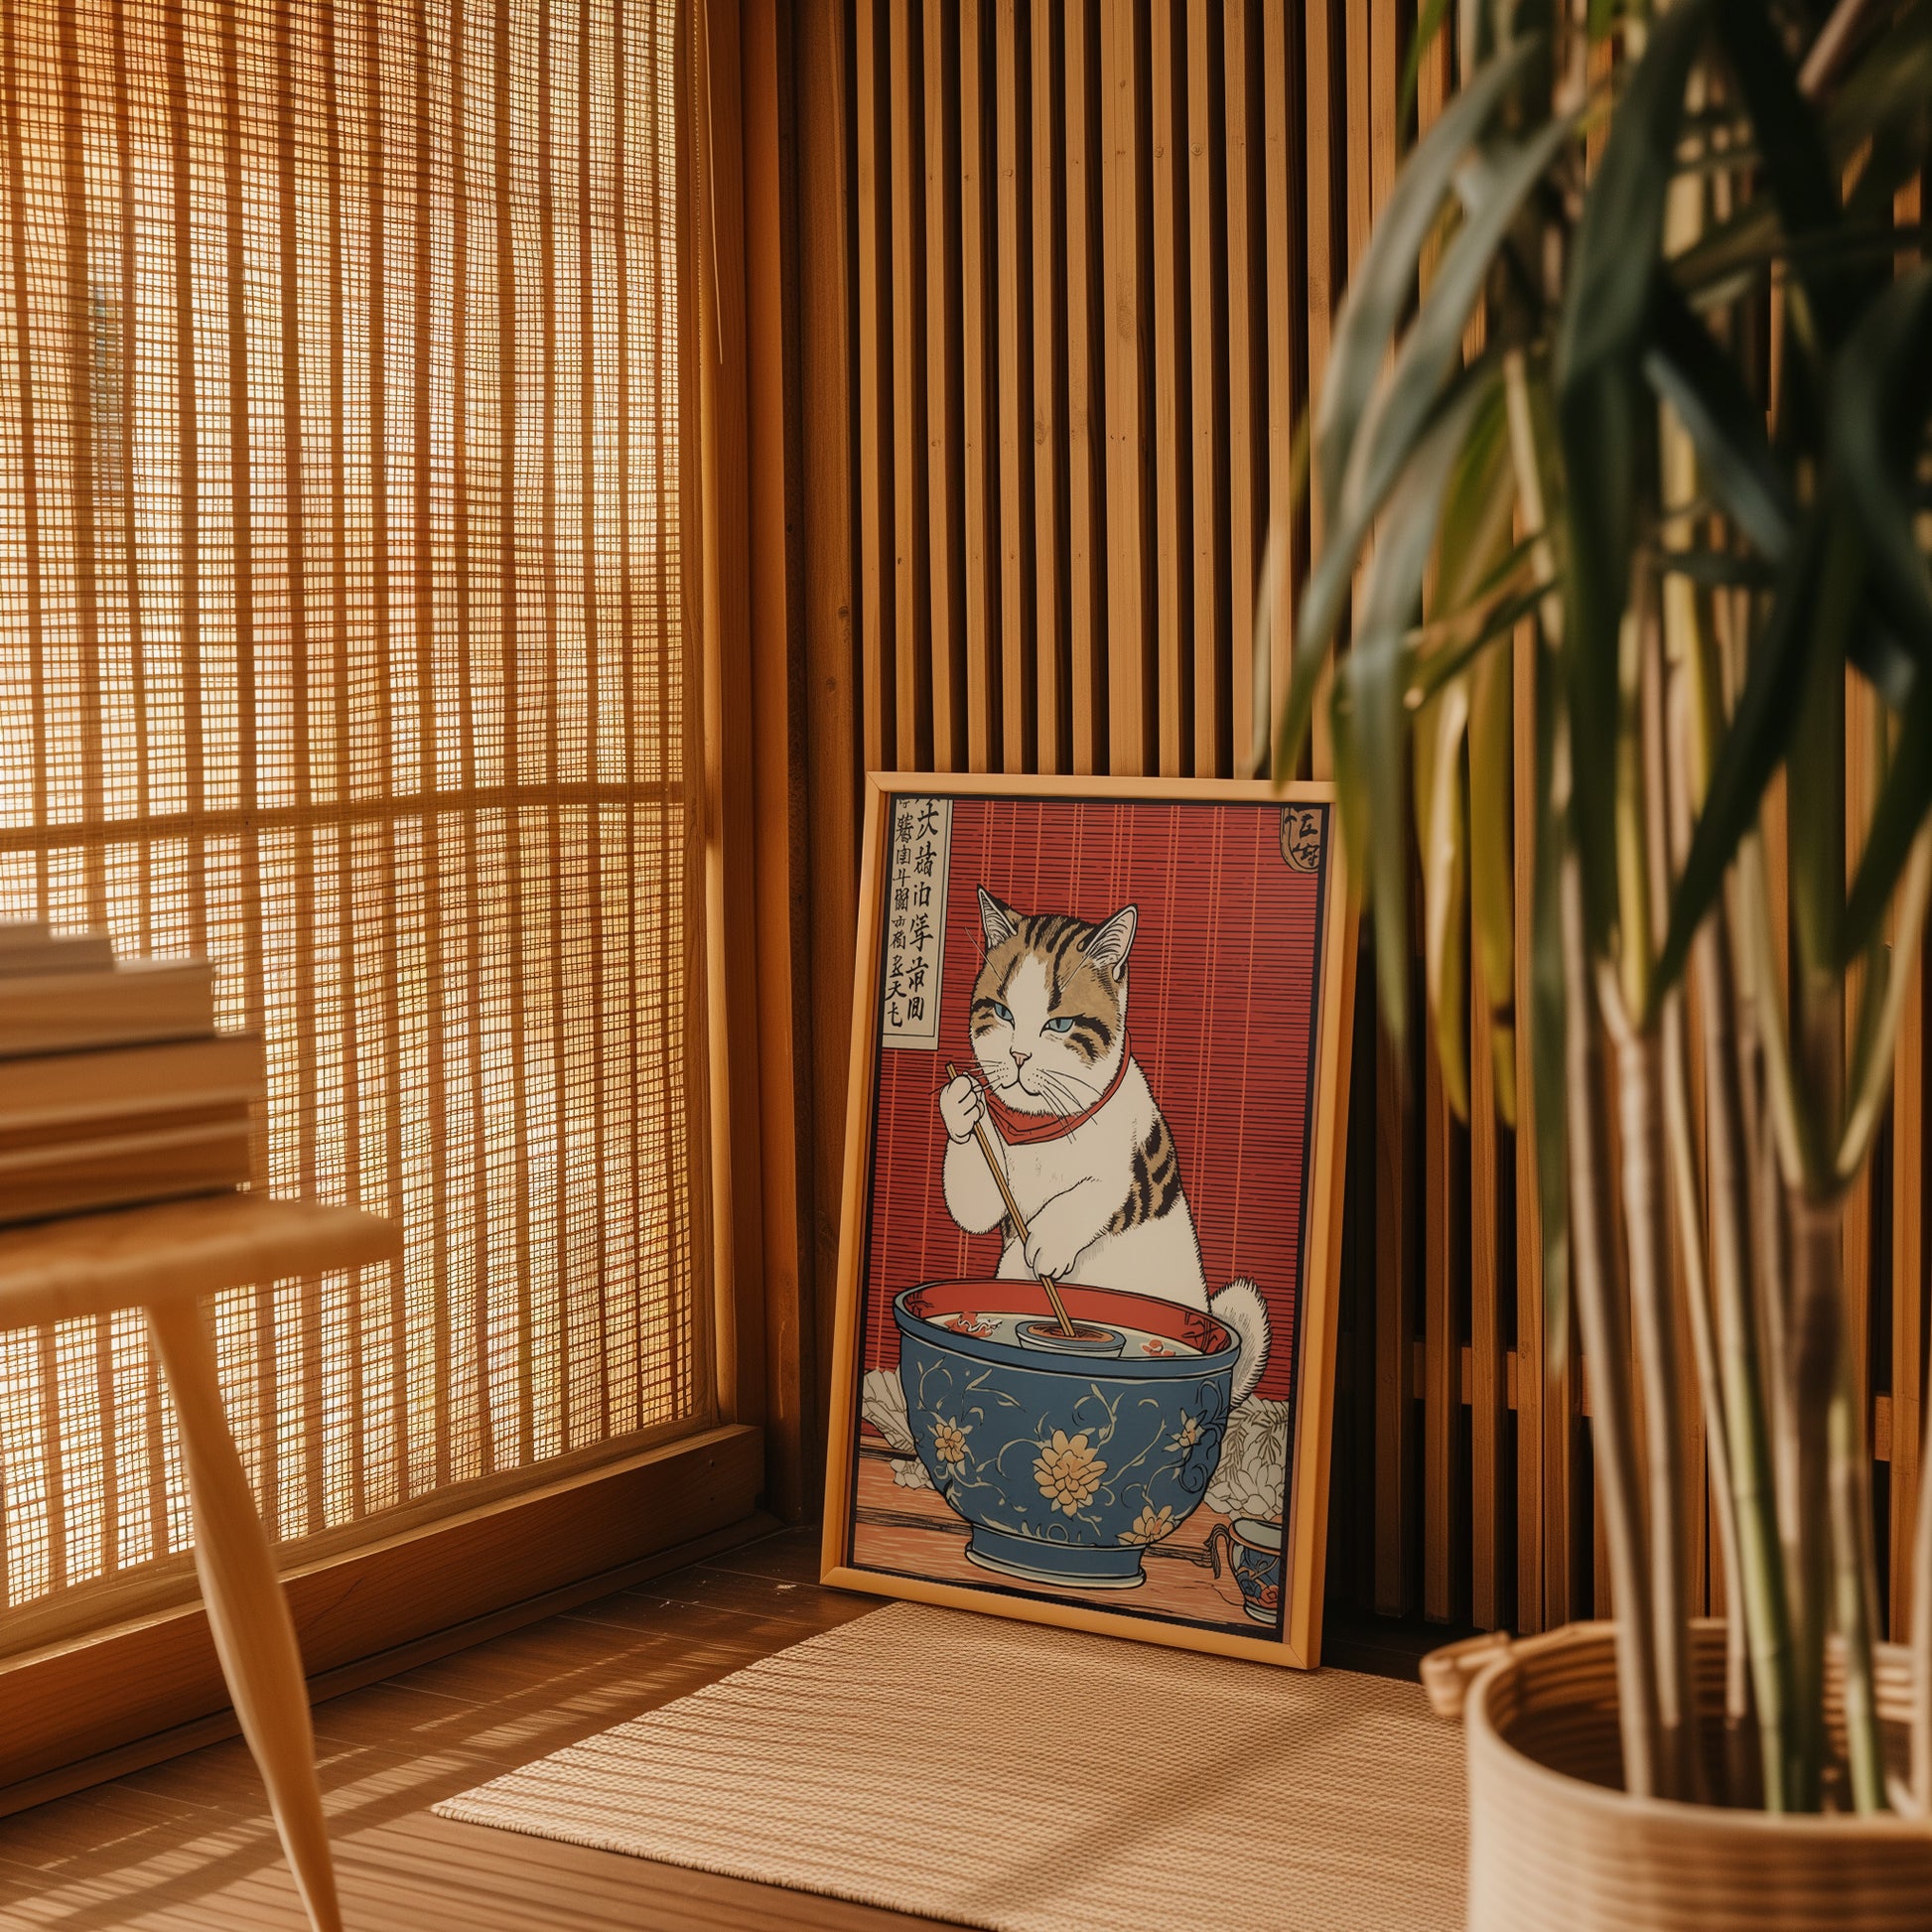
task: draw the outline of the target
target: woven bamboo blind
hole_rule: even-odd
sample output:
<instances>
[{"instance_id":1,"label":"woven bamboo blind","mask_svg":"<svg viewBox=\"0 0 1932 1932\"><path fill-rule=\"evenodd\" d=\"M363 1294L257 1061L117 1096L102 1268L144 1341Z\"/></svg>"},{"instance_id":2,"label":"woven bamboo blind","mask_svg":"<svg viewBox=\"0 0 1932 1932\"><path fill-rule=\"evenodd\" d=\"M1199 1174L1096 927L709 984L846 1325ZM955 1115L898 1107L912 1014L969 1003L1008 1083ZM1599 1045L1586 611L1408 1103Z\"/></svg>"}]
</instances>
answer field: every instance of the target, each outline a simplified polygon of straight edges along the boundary
<instances>
[{"instance_id":1,"label":"woven bamboo blind","mask_svg":"<svg viewBox=\"0 0 1932 1932\"><path fill-rule=\"evenodd\" d=\"M270 1183L403 1218L404 1264L225 1298L217 1321L230 1411L269 1519L285 1539L349 1539L659 1431L707 1410L687 1065L696 895L679 506L677 8L660 0L0 0L0 914L110 928L123 951L213 957L223 1022L266 1031L272 1076L263 1150ZM103 1587L157 1587L178 1574L188 1528L166 1400L134 1319L0 1339L0 1647L100 1612Z\"/></svg>"}]
</instances>

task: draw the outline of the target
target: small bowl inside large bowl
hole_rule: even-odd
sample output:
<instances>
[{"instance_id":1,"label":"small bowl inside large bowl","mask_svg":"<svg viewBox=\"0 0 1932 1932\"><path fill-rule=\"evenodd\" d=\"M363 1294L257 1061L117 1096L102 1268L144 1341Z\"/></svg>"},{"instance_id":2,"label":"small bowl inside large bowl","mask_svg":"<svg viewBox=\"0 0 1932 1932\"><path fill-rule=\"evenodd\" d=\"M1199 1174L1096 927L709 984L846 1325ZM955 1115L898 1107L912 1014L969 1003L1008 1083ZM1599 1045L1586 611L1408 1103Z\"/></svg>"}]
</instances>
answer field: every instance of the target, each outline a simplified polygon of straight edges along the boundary
<instances>
[{"instance_id":1,"label":"small bowl inside large bowl","mask_svg":"<svg viewBox=\"0 0 1932 1932\"><path fill-rule=\"evenodd\" d=\"M1052 1350L1036 1346L1038 1323L1054 1319L1043 1289L1035 1282L971 1280L926 1283L895 1298L901 1384L918 1453L939 1494L972 1527L966 1555L976 1566L1031 1583L1082 1588L1130 1589L1144 1583L1143 1552L1175 1532L1201 1500L1218 1464L1240 1343L1208 1313L1153 1298L1068 1284L1058 1290L1072 1325L1123 1337L1118 1350L1083 1352L1077 1334ZM1034 1323L1033 1345L1019 1330Z\"/></svg>"}]
</instances>

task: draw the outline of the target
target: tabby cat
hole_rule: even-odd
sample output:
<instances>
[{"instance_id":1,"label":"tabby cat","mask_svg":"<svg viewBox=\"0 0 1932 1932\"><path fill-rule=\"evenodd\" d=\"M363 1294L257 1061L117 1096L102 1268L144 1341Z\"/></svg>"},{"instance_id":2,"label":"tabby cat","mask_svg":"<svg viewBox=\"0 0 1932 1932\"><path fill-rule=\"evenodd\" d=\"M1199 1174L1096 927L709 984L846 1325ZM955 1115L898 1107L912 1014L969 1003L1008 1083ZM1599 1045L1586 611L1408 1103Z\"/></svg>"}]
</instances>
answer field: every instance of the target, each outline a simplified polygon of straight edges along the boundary
<instances>
[{"instance_id":1,"label":"tabby cat","mask_svg":"<svg viewBox=\"0 0 1932 1932\"><path fill-rule=\"evenodd\" d=\"M1128 965L1138 914L1131 904L1096 925L1061 911L1023 915L981 888L978 895L986 947L968 1011L970 1035L984 1083L962 1073L941 1090L938 1107L949 1140L943 1169L946 1202L956 1222L970 1234L1002 1229L1006 1242L998 1271L1002 1279L1049 1278L1147 1295L1214 1313L1242 1342L1232 1399L1240 1401L1261 1377L1270 1344L1267 1309L1254 1283L1237 1280L1211 1299L1173 1138L1127 1040ZM973 1131L986 1120L1031 1236L1023 1251Z\"/></svg>"}]
</instances>

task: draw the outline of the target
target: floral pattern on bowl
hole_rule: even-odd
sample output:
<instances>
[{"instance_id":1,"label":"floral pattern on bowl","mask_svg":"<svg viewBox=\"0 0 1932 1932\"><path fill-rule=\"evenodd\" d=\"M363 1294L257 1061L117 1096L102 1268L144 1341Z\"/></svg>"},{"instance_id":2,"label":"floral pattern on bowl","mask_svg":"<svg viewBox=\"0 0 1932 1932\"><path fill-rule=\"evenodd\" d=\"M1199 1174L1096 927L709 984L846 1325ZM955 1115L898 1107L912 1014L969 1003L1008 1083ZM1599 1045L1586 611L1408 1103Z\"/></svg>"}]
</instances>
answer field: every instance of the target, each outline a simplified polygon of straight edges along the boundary
<instances>
[{"instance_id":1,"label":"floral pattern on bowl","mask_svg":"<svg viewBox=\"0 0 1932 1932\"><path fill-rule=\"evenodd\" d=\"M1154 1333L1170 1352L1119 1357L1048 1355L974 1333L956 1320L957 1313L992 1307L1023 1314L1046 1311L1043 1294L1035 1283L931 1283L901 1293L894 1302L908 1426L935 1490L972 1529L966 1555L979 1567L1022 1581L1067 1587L1129 1589L1144 1583L1143 1553L1173 1534L1200 1503L1218 1464L1239 1343L1207 1313L1148 1298L1066 1284L1060 1294L1074 1317Z\"/></svg>"}]
</instances>

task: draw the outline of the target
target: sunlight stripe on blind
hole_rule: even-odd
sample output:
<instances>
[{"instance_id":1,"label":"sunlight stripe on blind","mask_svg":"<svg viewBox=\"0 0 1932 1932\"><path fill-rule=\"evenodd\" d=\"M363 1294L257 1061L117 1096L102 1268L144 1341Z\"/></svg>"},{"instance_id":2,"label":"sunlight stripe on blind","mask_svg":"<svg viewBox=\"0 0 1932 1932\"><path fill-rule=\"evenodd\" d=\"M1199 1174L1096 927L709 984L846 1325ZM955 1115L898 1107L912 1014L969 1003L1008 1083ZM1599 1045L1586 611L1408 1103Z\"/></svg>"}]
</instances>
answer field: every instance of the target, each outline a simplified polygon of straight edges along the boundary
<instances>
[{"instance_id":1,"label":"sunlight stripe on blind","mask_svg":"<svg viewBox=\"0 0 1932 1932\"><path fill-rule=\"evenodd\" d=\"M265 1031L271 1071L261 1161L270 1185L401 1217L403 1264L223 1298L216 1328L231 1419L270 1523L306 1552L623 1449L708 1412L687 1037L692 1031L697 868L679 520L677 7L656 0L0 0L0 914L109 928L122 951L212 956L223 1023ZM181 1585L187 1524L171 1421L136 1319L0 1337L0 1649Z\"/></svg>"}]
</instances>

